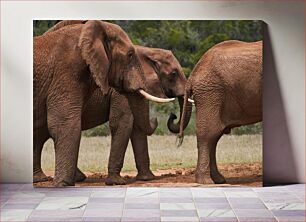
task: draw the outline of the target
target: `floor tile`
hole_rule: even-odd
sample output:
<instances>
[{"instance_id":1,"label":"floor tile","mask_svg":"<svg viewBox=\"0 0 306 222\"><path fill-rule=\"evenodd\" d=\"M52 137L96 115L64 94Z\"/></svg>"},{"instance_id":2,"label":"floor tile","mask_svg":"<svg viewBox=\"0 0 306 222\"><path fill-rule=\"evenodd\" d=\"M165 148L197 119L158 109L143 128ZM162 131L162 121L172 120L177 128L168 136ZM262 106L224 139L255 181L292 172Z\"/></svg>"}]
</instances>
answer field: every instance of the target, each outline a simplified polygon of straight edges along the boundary
<instances>
[{"instance_id":1,"label":"floor tile","mask_svg":"<svg viewBox=\"0 0 306 222\"><path fill-rule=\"evenodd\" d=\"M213 189L213 187L210 191L210 188L199 188L197 189L191 189L193 197L207 197L209 198L214 197L212 198L221 197L225 197L225 195L222 189Z\"/></svg>"},{"instance_id":2,"label":"floor tile","mask_svg":"<svg viewBox=\"0 0 306 222\"><path fill-rule=\"evenodd\" d=\"M236 191L226 191L224 192L226 196L226 197L231 198L257 198L257 194L255 192L249 191L240 191L242 192Z\"/></svg>"},{"instance_id":3,"label":"floor tile","mask_svg":"<svg viewBox=\"0 0 306 222\"><path fill-rule=\"evenodd\" d=\"M197 217L161 217L161 222L198 222L199 220L199 218Z\"/></svg>"},{"instance_id":4,"label":"floor tile","mask_svg":"<svg viewBox=\"0 0 306 222\"><path fill-rule=\"evenodd\" d=\"M124 209L123 212L123 217L133 217L137 218L154 217L160 217L160 210L158 209Z\"/></svg>"},{"instance_id":5,"label":"floor tile","mask_svg":"<svg viewBox=\"0 0 306 222\"><path fill-rule=\"evenodd\" d=\"M231 203L230 206L234 209L267 209L267 207L262 203L238 203L234 202L236 203Z\"/></svg>"},{"instance_id":6,"label":"floor tile","mask_svg":"<svg viewBox=\"0 0 306 222\"><path fill-rule=\"evenodd\" d=\"M160 209L163 210L195 210L196 208L195 209L195 204L193 203L161 203L160 205Z\"/></svg>"},{"instance_id":7,"label":"floor tile","mask_svg":"<svg viewBox=\"0 0 306 222\"><path fill-rule=\"evenodd\" d=\"M235 198L229 197L231 198L228 198L229 203L232 204L259 204L264 203L260 200L262 199L256 198Z\"/></svg>"},{"instance_id":8,"label":"floor tile","mask_svg":"<svg viewBox=\"0 0 306 222\"><path fill-rule=\"evenodd\" d=\"M268 203L292 203L303 202L299 199L293 194L289 192L285 193L268 192L261 192L263 193L258 193L258 195L263 202Z\"/></svg>"},{"instance_id":9,"label":"floor tile","mask_svg":"<svg viewBox=\"0 0 306 222\"><path fill-rule=\"evenodd\" d=\"M161 210L161 216L164 217L197 217L197 211L195 210Z\"/></svg>"},{"instance_id":10,"label":"floor tile","mask_svg":"<svg viewBox=\"0 0 306 222\"><path fill-rule=\"evenodd\" d=\"M49 218L63 218L67 217L68 218L78 217L82 217L84 212L84 210L76 209L72 210L33 210L30 216L32 217Z\"/></svg>"},{"instance_id":11,"label":"floor tile","mask_svg":"<svg viewBox=\"0 0 306 222\"><path fill-rule=\"evenodd\" d=\"M126 193L126 190L118 190L112 191L104 190L102 191L95 191L91 193L91 197L95 197L112 198L124 198Z\"/></svg>"},{"instance_id":12,"label":"floor tile","mask_svg":"<svg viewBox=\"0 0 306 222\"><path fill-rule=\"evenodd\" d=\"M158 204L159 203L159 199L157 198L126 198L125 201L126 205L128 203L141 203L145 204L150 203Z\"/></svg>"},{"instance_id":13,"label":"floor tile","mask_svg":"<svg viewBox=\"0 0 306 222\"><path fill-rule=\"evenodd\" d=\"M160 204L156 203L126 203L124 206L125 209L160 209Z\"/></svg>"},{"instance_id":14,"label":"floor tile","mask_svg":"<svg viewBox=\"0 0 306 222\"><path fill-rule=\"evenodd\" d=\"M82 221L87 222L119 222L121 221L121 217L84 217L83 216Z\"/></svg>"},{"instance_id":15,"label":"floor tile","mask_svg":"<svg viewBox=\"0 0 306 222\"><path fill-rule=\"evenodd\" d=\"M83 218L81 217L68 217L64 216L60 217L30 217L32 216L28 217L27 221L32 222L32 221L43 222L66 222L68 221L73 222L71 221L75 222L79 222L82 221Z\"/></svg>"},{"instance_id":16,"label":"floor tile","mask_svg":"<svg viewBox=\"0 0 306 222\"><path fill-rule=\"evenodd\" d=\"M270 210L305 210L305 203L266 203L267 208Z\"/></svg>"},{"instance_id":17,"label":"floor tile","mask_svg":"<svg viewBox=\"0 0 306 222\"><path fill-rule=\"evenodd\" d=\"M200 210L203 209L231 209L231 207L229 203L227 202L223 202L225 203L197 203L195 204L196 208Z\"/></svg>"},{"instance_id":18,"label":"floor tile","mask_svg":"<svg viewBox=\"0 0 306 222\"><path fill-rule=\"evenodd\" d=\"M242 217L238 219L239 221L240 222L276 222L278 221L274 218L267 218L261 217L263 218L253 217Z\"/></svg>"},{"instance_id":19,"label":"floor tile","mask_svg":"<svg viewBox=\"0 0 306 222\"><path fill-rule=\"evenodd\" d=\"M74 196L85 197L89 197L91 195L91 191L53 191L49 192L44 192L47 198L48 197L69 197Z\"/></svg>"},{"instance_id":20,"label":"floor tile","mask_svg":"<svg viewBox=\"0 0 306 222\"><path fill-rule=\"evenodd\" d=\"M39 210L60 210L79 209L85 209L85 207L88 201L88 197L77 197L73 196L75 197L47 197L42 200L42 202L38 205L36 209Z\"/></svg>"},{"instance_id":21,"label":"floor tile","mask_svg":"<svg viewBox=\"0 0 306 222\"><path fill-rule=\"evenodd\" d=\"M178 192L182 193L187 192L188 194L188 192L190 193L193 188L185 187L160 187L159 190L159 192Z\"/></svg>"},{"instance_id":22,"label":"floor tile","mask_svg":"<svg viewBox=\"0 0 306 222\"><path fill-rule=\"evenodd\" d=\"M294 184L290 185L286 185L286 189L293 190L304 190L304 192L306 188L305 184Z\"/></svg>"},{"instance_id":23,"label":"floor tile","mask_svg":"<svg viewBox=\"0 0 306 222\"><path fill-rule=\"evenodd\" d=\"M160 197L160 203L193 203L193 198L181 197L176 198L174 197Z\"/></svg>"},{"instance_id":24,"label":"floor tile","mask_svg":"<svg viewBox=\"0 0 306 222\"><path fill-rule=\"evenodd\" d=\"M159 222L161 221L160 217L142 217L144 218L136 217L123 217L121 220L121 222L139 222L137 221L142 222Z\"/></svg>"},{"instance_id":25,"label":"floor tile","mask_svg":"<svg viewBox=\"0 0 306 222\"><path fill-rule=\"evenodd\" d=\"M287 193L289 191L286 186L271 186L267 187L259 187L253 188L253 192L254 191L258 193L265 192L272 192L283 193Z\"/></svg>"},{"instance_id":26,"label":"floor tile","mask_svg":"<svg viewBox=\"0 0 306 222\"><path fill-rule=\"evenodd\" d=\"M122 203L124 202L124 198L96 198L90 197L92 198L89 198L88 202L91 203Z\"/></svg>"},{"instance_id":27,"label":"floor tile","mask_svg":"<svg viewBox=\"0 0 306 222\"><path fill-rule=\"evenodd\" d=\"M44 193L34 192L30 192L22 191L24 192L19 191L17 192L15 192L13 196L11 198L15 199L30 198L41 198L45 197L45 194Z\"/></svg>"},{"instance_id":28,"label":"floor tile","mask_svg":"<svg viewBox=\"0 0 306 222\"><path fill-rule=\"evenodd\" d=\"M217 198L211 197L195 197L194 200L196 203L228 203L228 200L224 197L215 197Z\"/></svg>"},{"instance_id":29,"label":"floor tile","mask_svg":"<svg viewBox=\"0 0 306 222\"><path fill-rule=\"evenodd\" d=\"M32 210L28 209L1 209L1 221L25 221L28 217L31 214Z\"/></svg>"},{"instance_id":30,"label":"floor tile","mask_svg":"<svg viewBox=\"0 0 306 222\"><path fill-rule=\"evenodd\" d=\"M45 198L41 197L43 198L11 198L5 203L16 204L38 204Z\"/></svg>"},{"instance_id":31,"label":"floor tile","mask_svg":"<svg viewBox=\"0 0 306 222\"><path fill-rule=\"evenodd\" d=\"M265 209L234 209L234 211L237 217L240 218L245 218L249 217L254 218L273 218L273 216L269 210Z\"/></svg>"},{"instance_id":32,"label":"floor tile","mask_svg":"<svg viewBox=\"0 0 306 222\"><path fill-rule=\"evenodd\" d=\"M226 191L233 191L240 192L249 191L254 192L253 188L251 187L245 187L238 186L234 187L224 187L220 188L221 190Z\"/></svg>"},{"instance_id":33,"label":"floor tile","mask_svg":"<svg viewBox=\"0 0 306 222\"><path fill-rule=\"evenodd\" d=\"M29 203L25 204L15 203L8 203L4 205L2 209L35 209L38 205L38 203L33 204Z\"/></svg>"},{"instance_id":34,"label":"floor tile","mask_svg":"<svg viewBox=\"0 0 306 222\"><path fill-rule=\"evenodd\" d=\"M96 202L98 203L90 202L88 204L87 202L86 209L123 209L124 204L122 203L102 203Z\"/></svg>"},{"instance_id":35,"label":"floor tile","mask_svg":"<svg viewBox=\"0 0 306 222\"><path fill-rule=\"evenodd\" d=\"M188 189L182 189L182 191L178 190L180 189L175 189L171 191L172 190L166 189L168 190L162 189L161 189L159 193L160 197L165 197L165 198L169 197L186 198L184 197L191 198L192 196L192 194L190 190Z\"/></svg>"},{"instance_id":36,"label":"floor tile","mask_svg":"<svg viewBox=\"0 0 306 222\"><path fill-rule=\"evenodd\" d=\"M202 222L238 222L237 218L235 217L201 217L200 220Z\"/></svg>"},{"instance_id":37,"label":"floor tile","mask_svg":"<svg viewBox=\"0 0 306 222\"><path fill-rule=\"evenodd\" d=\"M198 212L199 216L202 217L235 217L235 215L232 209L199 209Z\"/></svg>"},{"instance_id":38,"label":"floor tile","mask_svg":"<svg viewBox=\"0 0 306 222\"><path fill-rule=\"evenodd\" d=\"M306 217L277 217L277 221L280 222L304 222L306 221L305 218Z\"/></svg>"},{"instance_id":39,"label":"floor tile","mask_svg":"<svg viewBox=\"0 0 306 222\"><path fill-rule=\"evenodd\" d=\"M121 217L122 215L123 209L86 209L84 212L83 218L84 217Z\"/></svg>"},{"instance_id":40,"label":"floor tile","mask_svg":"<svg viewBox=\"0 0 306 222\"><path fill-rule=\"evenodd\" d=\"M272 213L277 217L304 217L305 219L305 210L272 210Z\"/></svg>"},{"instance_id":41,"label":"floor tile","mask_svg":"<svg viewBox=\"0 0 306 222\"><path fill-rule=\"evenodd\" d=\"M156 188L128 188L126 192L126 198L138 198L142 197L147 198L158 198L158 194L159 190Z\"/></svg>"}]
</instances>

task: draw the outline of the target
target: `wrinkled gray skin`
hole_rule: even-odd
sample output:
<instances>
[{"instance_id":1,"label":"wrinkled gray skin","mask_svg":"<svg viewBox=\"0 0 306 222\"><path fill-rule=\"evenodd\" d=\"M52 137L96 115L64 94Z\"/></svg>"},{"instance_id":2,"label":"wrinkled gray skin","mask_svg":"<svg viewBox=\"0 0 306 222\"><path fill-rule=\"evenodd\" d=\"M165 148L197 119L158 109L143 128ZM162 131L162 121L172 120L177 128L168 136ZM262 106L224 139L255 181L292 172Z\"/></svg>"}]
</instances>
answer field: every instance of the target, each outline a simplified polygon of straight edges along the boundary
<instances>
[{"instance_id":1,"label":"wrinkled gray skin","mask_svg":"<svg viewBox=\"0 0 306 222\"><path fill-rule=\"evenodd\" d=\"M221 135L230 133L233 127L251 124L262 121L262 41L248 43L239 41L231 40L216 45L205 53L195 67L187 81L184 105L187 104L187 97L193 96L196 108L196 128L198 155L198 159L196 171L196 182L201 183L226 183L225 178L218 170L216 160L216 147ZM181 128L179 137L183 137L183 128ZM181 118L184 119L184 113ZM187 124L182 121L182 124Z\"/></svg>"},{"instance_id":2,"label":"wrinkled gray skin","mask_svg":"<svg viewBox=\"0 0 306 222\"><path fill-rule=\"evenodd\" d=\"M156 119L149 121L149 106L148 101L138 95L132 94L126 95L122 95L114 89L110 89L107 94L103 94L99 88L95 88L84 104L81 115L81 129L84 130L92 128L108 121L110 126L112 138L108 169L108 176L105 183L109 185L118 184L124 184L127 182L119 175L123 165L125 153L129 138L131 140L135 157L136 165L138 172L137 179L142 180L152 180L154 176L150 169L150 164L148 152L147 135L151 135L157 126ZM143 68L145 74L144 76L147 92L158 97L179 97L181 108L182 105L184 89L186 80L179 63L170 51L136 46L136 52ZM41 169L41 151L44 143L50 136L46 130L44 134L36 138L41 141L40 146L34 147L34 182L43 181L48 179ZM75 181L83 181L86 177L78 168L75 175ZM173 125L179 127L179 123ZM58 30L53 28L52 32ZM65 158L71 158L66 156Z\"/></svg>"},{"instance_id":3,"label":"wrinkled gray skin","mask_svg":"<svg viewBox=\"0 0 306 222\"><path fill-rule=\"evenodd\" d=\"M63 186L74 185L75 181L75 177L81 133L81 115L88 100L96 89L100 89L103 94L107 94L112 86L121 92L137 92L140 88L145 90L144 77L144 73L134 46L124 31L118 26L110 23L99 21L89 21L81 26L76 25L67 27L33 38L33 83L34 139L34 148L33 152L34 164L34 175L42 175L39 161L41 154L41 148L48 137L53 139L55 146L55 176L53 182L55 186Z\"/></svg>"}]
</instances>

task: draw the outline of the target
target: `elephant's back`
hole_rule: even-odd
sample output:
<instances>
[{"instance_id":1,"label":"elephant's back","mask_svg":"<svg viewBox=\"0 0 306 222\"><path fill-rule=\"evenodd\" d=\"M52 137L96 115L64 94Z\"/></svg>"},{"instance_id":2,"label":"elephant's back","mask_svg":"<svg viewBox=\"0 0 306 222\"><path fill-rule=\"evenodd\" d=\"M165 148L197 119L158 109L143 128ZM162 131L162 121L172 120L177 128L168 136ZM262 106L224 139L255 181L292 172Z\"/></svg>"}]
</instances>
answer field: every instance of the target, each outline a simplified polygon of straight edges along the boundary
<instances>
[{"instance_id":1,"label":"elephant's back","mask_svg":"<svg viewBox=\"0 0 306 222\"><path fill-rule=\"evenodd\" d=\"M235 104L245 113L250 116L254 116L256 120L261 118L262 98L262 41L248 43L234 40L233 40L220 43L208 50L202 57L192 72L190 81L192 86L192 91L195 93L212 95L212 93L216 93L222 97L224 101L230 103L228 106L232 106Z\"/></svg>"},{"instance_id":2,"label":"elephant's back","mask_svg":"<svg viewBox=\"0 0 306 222\"><path fill-rule=\"evenodd\" d=\"M254 83L261 84L262 74L262 41L254 42L245 42L234 40L230 40L218 44L213 47L206 52L199 61L196 65L194 69L191 74L191 80L194 84L204 82L209 82L224 81L228 85L234 86L240 82L249 82L244 79L249 79Z\"/></svg>"}]
</instances>

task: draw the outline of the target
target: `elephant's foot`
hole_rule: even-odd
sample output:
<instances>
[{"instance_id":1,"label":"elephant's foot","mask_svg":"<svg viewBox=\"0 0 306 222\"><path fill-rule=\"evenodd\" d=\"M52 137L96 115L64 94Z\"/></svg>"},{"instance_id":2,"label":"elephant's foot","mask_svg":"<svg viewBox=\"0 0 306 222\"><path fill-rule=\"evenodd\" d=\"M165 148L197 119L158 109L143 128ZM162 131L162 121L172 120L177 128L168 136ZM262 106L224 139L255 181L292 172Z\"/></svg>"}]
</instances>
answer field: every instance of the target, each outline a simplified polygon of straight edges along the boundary
<instances>
[{"instance_id":1,"label":"elephant's foot","mask_svg":"<svg viewBox=\"0 0 306 222\"><path fill-rule=\"evenodd\" d=\"M148 181L153 180L156 178L155 175L150 171L152 170L149 170L143 173L144 172L138 172L137 177L136 175L136 180L144 181Z\"/></svg>"},{"instance_id":2,"label":"elephant's foot","mask_svg":"<svg viewBox=\"0 0 306 222\"><path fill-rule=\"evenodd\" d=\"M105 182L106 185L125 185L127 183L125 179L123 178L118 174L109 174L106 179Z\"/></svg>"},{"instance_id":3,"label":"elephant's foot","mask_svg":"<svg viewBox=\"0 0 306 222\"><path fill-rule=\"evenodd\" d=\"M212 179L214 182L214 183L218 184L222 184L226 183L225 177L220 173L218 171L213 173L212 172L211 170L211 174L210 174Z\"/></svg>"},{"instance_id":4,"label":"elephant's foot","mask_svg":"<svg viewBox=\"0 0 306 222\"><path fill-rule=\"evenodd\" d=\"M196 179L196 183L203 184L214 184L214 182L211 178L209 174L196 174L195 179Z\"/></svg>"},{"instance_id":5,"label":"elephant's foot","mask_svg":"<svg viewBox=\"0 0 306 222\"><path fill-rule=\"evenodd\" d=\"M46 176L44 172L41 170L38 171L34 173L33 174L33 183L42 182L48 181L52 180L52 177L48 176Z\"/></svg>"},{"instance_id":6,"label":"elephant's foot","mask_svg":"<svg viewBox=\"0 0 306 222\"><path fill-rule=\"evenodd\" d=\"M82 182L87 178L85 174L78 168L77 168L75 176L75 181L78 182Z\"/></svg>"},{"instance_id":7,"label":"elephant's foot","mask_svg":"<svg viewBox=\"0 0 306 222\"><path fill-rule=\"evenodd\" d=\"M54 179L52 185L55 187L62 187L73 186L76 184L73 182L69 182L65 180L58 180Z\"/></svg>"}]
</instances>

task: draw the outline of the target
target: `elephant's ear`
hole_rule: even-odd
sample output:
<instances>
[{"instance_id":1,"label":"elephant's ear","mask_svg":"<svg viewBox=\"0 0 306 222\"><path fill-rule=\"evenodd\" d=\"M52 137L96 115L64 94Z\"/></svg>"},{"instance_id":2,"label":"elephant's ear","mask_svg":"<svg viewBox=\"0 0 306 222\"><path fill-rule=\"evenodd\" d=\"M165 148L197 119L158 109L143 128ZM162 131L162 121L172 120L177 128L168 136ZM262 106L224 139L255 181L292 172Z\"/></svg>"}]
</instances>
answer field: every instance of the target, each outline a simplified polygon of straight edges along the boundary
<instances>
[{"instance_id":1,"label":"elephant's ear","mask_svg":"<svg viewBox=\"0 0 306 222\"><path fill-rule=\"evenodd\" d=\"M148 53L144 56L146 56L146 58L154 69L157 74L161 73L160 72L161 63L157 57L150 53Z\"/></svg>"},{"instance_id":2,"label":"elephant's ear","mask_svg":"<svg viewBox=\"0 0 306 222\"><path fill-rule=\"evenodd\" d=\"M82 56L83 58L89 66L93 79L100 88L102 90L103 94L107 93L110 87L108 82L108 78L110 67L110 56L109 58L110 53L108 43L108 39L106 33L105 27L101 21L89 21L85 23L82 29L79 41L79 46L81 49Z\"/></svg>"}]
</instances>

